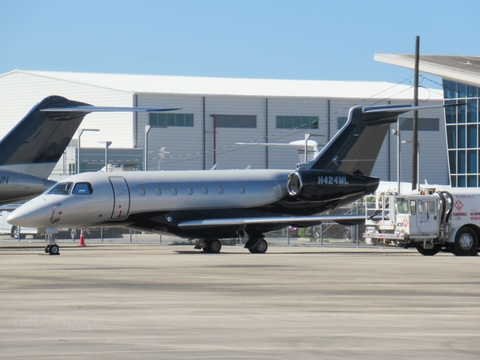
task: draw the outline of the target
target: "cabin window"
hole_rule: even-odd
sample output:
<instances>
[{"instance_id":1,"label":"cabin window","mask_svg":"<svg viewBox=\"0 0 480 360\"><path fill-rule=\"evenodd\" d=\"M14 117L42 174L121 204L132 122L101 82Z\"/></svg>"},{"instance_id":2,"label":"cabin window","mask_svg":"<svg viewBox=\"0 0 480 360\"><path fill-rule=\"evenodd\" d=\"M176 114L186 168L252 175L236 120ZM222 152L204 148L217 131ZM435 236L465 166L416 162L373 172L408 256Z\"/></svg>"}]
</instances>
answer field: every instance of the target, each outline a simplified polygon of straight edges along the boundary
<instances>
[{"instance_id":1,"label":"cabin window","mask_svg":"<svg viewBox=\"0 0 480 360\"><path fill-rule=\"evenodd\" d=\"M50 194L69 195L71 189L73 184L72 182L61 182L57 184L47 193Z\"/></svg>"},{"instance_id":2,"label":"cabin window","mask_svg":"<svg viewBox=\"0 0 480 360\"><path fill-rule=\"evenodd\" d=\"M93 193L93 190L91 185L92 184L84 182L86 183L76 183L74 188L73 190L73 194L80 195L89 195Z\"/></svg>"}]
</instances>

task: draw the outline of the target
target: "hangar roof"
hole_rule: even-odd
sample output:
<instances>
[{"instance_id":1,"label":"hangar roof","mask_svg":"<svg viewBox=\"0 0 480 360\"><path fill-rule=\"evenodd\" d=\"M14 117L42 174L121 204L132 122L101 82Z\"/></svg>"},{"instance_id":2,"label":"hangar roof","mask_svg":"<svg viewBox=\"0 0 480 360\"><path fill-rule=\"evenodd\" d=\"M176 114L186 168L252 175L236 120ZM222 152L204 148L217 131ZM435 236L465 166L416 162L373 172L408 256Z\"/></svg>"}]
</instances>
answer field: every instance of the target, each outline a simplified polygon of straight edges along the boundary
<instances>
[{"instance_id":1,"label":"hangar roof","mask_svg":"<svg viewBox=\"0 0 480 360\"><path fill-rule=\"evenodd\" d=\"M480 86L480 57L476 56L455 56L433 55L420 55L419 67L419 71L433 75L438 76L442 78L476 86ZM410 69L414 69L415 63L415 55L399 54L374 54L374 60L403 67Z\"/></svg>"},{"instance_id":2,"label":"hangar roof","mask_svg":"<svg viewBox=\"0 0 480 360\"><path fill-rule=\"evenodd\" d=\"M30 71L15 70L0 76L7 76L13 73L20 73L32 76L45 77L70 82L134 93L160 93L165 94L239 96L271 97L336 98L378 99L390 99L409 100L413 99L413 84L398 84L387 82L350 81L298 80L264 79L230 78L151 75L65 72ZM435 89L419 88L419 99L443 100L442 90Z\"/></svg>"}]
</instances>

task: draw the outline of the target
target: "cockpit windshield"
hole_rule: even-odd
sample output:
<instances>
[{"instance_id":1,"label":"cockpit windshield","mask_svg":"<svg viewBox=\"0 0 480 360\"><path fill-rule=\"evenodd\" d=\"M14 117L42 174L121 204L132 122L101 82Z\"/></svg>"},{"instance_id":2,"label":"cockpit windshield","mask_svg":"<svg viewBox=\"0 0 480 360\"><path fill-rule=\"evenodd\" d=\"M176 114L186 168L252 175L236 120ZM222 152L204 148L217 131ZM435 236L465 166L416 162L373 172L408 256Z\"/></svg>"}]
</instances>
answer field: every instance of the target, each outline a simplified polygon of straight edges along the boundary
<instances>
[{"instance_id":1,"label":"cockpit windshield","mask_svg":"<svg viewBox=\"0 0 480 360\"><path fill-rule=\"evenodd\" d=\"M69 195L73 184L72 182L60 182L53 186L49 192L47 193L49 194L68 195Z\"/></svg>"},{"instance_id":2,"label":"cockpit windshield","mask_svg":"<svg viewBox=\"0 0 480 360\"><path fill-rule=\"evenodd\" d=\"M89 195L93 193L93 191L92 187L90 183L82 182L84 183L76 183L73 190L73 194L80 195Z\"/></svg>"}]
</instances>

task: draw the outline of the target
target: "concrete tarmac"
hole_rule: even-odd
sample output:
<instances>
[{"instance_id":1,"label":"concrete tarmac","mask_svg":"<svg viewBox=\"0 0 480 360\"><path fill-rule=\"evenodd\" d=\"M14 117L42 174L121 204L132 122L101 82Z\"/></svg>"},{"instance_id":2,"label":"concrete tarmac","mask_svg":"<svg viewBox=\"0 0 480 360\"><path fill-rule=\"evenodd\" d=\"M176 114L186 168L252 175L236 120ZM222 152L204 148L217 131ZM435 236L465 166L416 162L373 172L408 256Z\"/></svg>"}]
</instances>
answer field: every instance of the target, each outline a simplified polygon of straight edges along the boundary
<instances>
[{"instance_id":1,"label":"concrete tarmac","mask_svg":"<svg viewBox=\"0 0 480 360\"><path fill-rule=\"evenodd\" d=\"M270 247L268 254L251 254L240 246L224 246L221 254L206 254L185 246L94 244L81 249L74 244L62 245L60 257L43 254L43 244L0 244L0 358L23 359L242 359L480 359L480 257L456 257L447 253L425 258L412 249Z\"/></svg>"}]
</instances>

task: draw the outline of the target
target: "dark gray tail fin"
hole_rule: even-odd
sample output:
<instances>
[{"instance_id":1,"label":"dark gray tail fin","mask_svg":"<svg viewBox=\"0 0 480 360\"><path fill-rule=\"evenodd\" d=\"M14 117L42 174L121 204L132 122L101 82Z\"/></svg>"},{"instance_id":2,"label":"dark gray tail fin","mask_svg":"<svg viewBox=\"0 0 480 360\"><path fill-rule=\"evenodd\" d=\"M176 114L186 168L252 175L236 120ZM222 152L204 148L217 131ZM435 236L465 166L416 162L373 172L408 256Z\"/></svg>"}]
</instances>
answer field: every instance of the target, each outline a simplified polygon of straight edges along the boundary
<instances>
[{"instance_id":1,"label":"dark gray tail fin","mask_svg":"<svg viewBox=\"0 0 480 360\"><path fill-rule=\"evenodd\" d=\"M408 111L427 107L414 107L410 105L403 105L397 106L390 105L373 107L355 106L350 109L347 122L320 152L318 156L312 161L306 165L300 164L301 168L324 169L362 175L370 175L386 135L389 129L389 124L396 122L399 115ZM426 106L429 107L440 107L444 105Z\"/></svg>"},{"instance_id":2,"label":"dark gray tail fin","mask_svg":"<svg viewBox=\"0 0 480 360\"><path fill-rule=\"evenodd\" d=\"M80 102L74 101L58 96L49 96L33 107L30 111L0 142L0 166L6 166L10 168L44 178L48 177L59 160L88 111L82 112L42 112L42 109L90 105Z\"/></svg>"}]
</instances>

